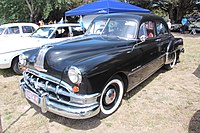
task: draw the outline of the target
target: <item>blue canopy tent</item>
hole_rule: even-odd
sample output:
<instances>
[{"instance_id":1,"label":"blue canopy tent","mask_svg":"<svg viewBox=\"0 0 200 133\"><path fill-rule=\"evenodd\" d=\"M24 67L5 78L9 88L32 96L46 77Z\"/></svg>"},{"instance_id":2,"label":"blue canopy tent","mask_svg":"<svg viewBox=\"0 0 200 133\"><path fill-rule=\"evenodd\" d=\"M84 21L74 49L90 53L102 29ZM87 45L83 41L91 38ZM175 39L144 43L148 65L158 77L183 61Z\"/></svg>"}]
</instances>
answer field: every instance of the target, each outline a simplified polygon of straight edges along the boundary
<instances>
[{"instance_id":1,"label":"blue canopy tent","mask_svg":"<svg viewBox=\"0 0 200 133\"><path fill-rule=\"evenodd\" d=\"M83 5L79 7L66 12L65 11L65 16L69 16L82 15L86 15L103 14L115 13L122 12L135 12L146 13L150 13L150 10L142 8L137 6L122 2L115 0L100 0L98 1Z\"/></svg>"}]
</instances>

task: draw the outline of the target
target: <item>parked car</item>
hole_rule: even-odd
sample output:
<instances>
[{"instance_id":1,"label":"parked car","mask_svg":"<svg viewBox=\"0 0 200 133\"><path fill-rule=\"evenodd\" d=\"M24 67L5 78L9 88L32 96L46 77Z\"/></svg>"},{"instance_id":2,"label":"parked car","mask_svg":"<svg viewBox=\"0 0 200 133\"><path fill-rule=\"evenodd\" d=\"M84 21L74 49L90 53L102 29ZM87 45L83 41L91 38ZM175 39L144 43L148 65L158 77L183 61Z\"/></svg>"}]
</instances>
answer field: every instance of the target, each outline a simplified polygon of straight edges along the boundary
<instances>
[{"instance_id":1,"label":"parked car","mask_svg":"<svg viewBox=\"0 0 200 133\"><path fill-rule=\"evenodd\" d=\"M190 24L189 29L190 33L196 34L196 32L200 32L200 18L197 19Z\"/></svg>"},{"instance_id":2,"label":"parked car","mask_svg":"<svg viewBox=\"0 0 200 133\"><path fill-rule=\"evenodd\" d=\"M118 13L116 14L110 14L99 16L93 20L84 36L73 39L58 45L52 44L44 45L43 47L25 52L19 57L21 66L24 70L23 77L20 82L21 94L31 103L40 107L42 112L45 113L48 111L68 118L77 119L85 119L99 114L101 117L105 117L115 112L120 105L123 95L134 88L149 77L163 66L167 69L172 69L176 64L180 54L183 50L183 40L180 38L176 38L171 34L165 21L161 18L152 14L132 14Z\"/></svg>"},{"instance_id":3,"label":"parked car","mask_svg":"<svg viewBox=\"0 0 200 133\"><path fill-rule=\"evenodd\" d=\"M0 38L0 44L1 42L0 49L0 69L4 69L12 67L15 73L20 74L22 73L22 71L18 64L18 56L25 51L28 50L38 47L39 47L47 43L53 43L63 41L67 40L65 39L70 39L76 36L83 34L82 28L81 28L79 24L67 23L69 24L58 24L46 25L39 28L33 33L32 34L31 36L22 38L20 37L12 37Z\"/></svg>"},{"instance_id":4,"label":"parked car","mask_svg":"<svg viewBox=\"0 0 200 133\"><path fill-rule=\"evenodd\" d=\"M176 32L181 32L181 30L182 24L180 23L175 23L171 25L171 31Z\"/></svg>"},{"instance_id":5,"label":"parked car","mask_svg":"<svg viewBox=\"0 0 200 133\"><path fill-rule=\"evenodd\" d=\"M32 33L38 28L39 28L39 26L33 23L11 23L7 24L4 24L0 26L0 37L15 36L21 37L28 36Z\"/></svg>"}]
</instances>

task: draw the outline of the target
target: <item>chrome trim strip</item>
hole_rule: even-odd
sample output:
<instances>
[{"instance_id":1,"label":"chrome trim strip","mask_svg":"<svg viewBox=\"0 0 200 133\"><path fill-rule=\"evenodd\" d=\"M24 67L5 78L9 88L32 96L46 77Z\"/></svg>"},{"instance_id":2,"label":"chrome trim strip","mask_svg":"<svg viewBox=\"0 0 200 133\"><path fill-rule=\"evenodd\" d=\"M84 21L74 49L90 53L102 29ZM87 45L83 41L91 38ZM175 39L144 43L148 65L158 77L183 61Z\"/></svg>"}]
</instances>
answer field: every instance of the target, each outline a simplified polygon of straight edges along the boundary
<instances>
[{"instance_id":1,"label":"chrome trim strip","mask_svg":"<svg viewBox=\"0 0 200 133\"><path fill-rule=\"evenodd\" d=\"M130 76L134 74L147 66L158 59L162 58L167 54L164 54L162 55L157 58L142 66L141 65L135 68L133 68L131 72L133 73L129 73L128 76ZM164 64L163 63L163 65L164 65ZM133 70L134 70L134 71L133 72Z\"/></svg>"},{"instance_id":2,"label":"chrome trim strip","mask_svg":"<svg viewBox=\"0 0 200 133\"><path fill-rule=\"evenodd\" d=\"M143 82L147 79L157 71L164 65L162 65L157 69L156 69L150 74L142 80L132 87L127 90L127 92L131 91L131 90Z\"/></svg>"},{"instance_id":3,"label":"chrome trim strip","mask_svg":"<svg viewBox=\"0 0 200 133\"><path fill-rule=\"evenodd\" d=\"M53 45L43 45L39 51L39 52L36 58L36 63L35 61L34 67L39 71L47 72L48 71L44 69L44 62L45 56L49 49L53 47Z\"/></svg>"}]
</instances>

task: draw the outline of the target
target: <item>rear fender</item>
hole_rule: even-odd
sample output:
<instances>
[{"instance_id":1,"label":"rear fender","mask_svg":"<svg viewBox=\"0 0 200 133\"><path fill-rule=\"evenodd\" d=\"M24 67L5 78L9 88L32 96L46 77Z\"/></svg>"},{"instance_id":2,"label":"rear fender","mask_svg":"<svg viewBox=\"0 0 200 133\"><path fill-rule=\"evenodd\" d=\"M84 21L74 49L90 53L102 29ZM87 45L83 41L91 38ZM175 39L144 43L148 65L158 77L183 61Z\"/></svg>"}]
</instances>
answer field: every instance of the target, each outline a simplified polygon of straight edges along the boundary
<instances>
[{"instance_id":1,"label":"rear fender","mask_svg":"<svg viewBox=\"0 0 200 133\"><path fill-rule=\"evenodd\" d=\"M173 40L171 40L167 48L166 55L165 64L169 64L172 63L173 59L173 53L176 52L179 54L181 53L179 52L184 52L183 43L183 39L181 38L176 38ZM177 56L179 56L178 54Z\"/></svg>"}]
</instances>

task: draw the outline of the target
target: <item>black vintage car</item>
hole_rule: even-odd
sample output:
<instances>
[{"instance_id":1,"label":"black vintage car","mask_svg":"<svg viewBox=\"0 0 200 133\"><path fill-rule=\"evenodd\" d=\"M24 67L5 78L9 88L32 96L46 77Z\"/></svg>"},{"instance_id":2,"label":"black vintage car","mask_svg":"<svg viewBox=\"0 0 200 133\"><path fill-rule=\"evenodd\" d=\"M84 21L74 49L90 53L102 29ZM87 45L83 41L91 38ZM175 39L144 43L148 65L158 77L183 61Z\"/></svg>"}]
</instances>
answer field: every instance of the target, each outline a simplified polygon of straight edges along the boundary
<instances>
[{"instance_id":1,"label":"black vintage car","mask_svg":"<svg viewBox=\"0 0 200 133\"><path fill-rule=\"evenodd\" d=\"M35 104L40 107L43 113L49 111L68 118L77 119L82 119L91 117L98 114L102 117L109 115L116 111L120 104L124 94L138 85L154 73L163 66L168 69L172 69L176 64L180 54L183 50L183 40L180 38L176 38L170 33L166 23L162 18L151 14L110 14L97 17L90 25L84 36L79 38L55 44L44 45L40 49L36 49L23 53L19 58L20 64L24 69L23 78L20 82L21 91L28 101Z\"/></svg>"}]
</instances>

